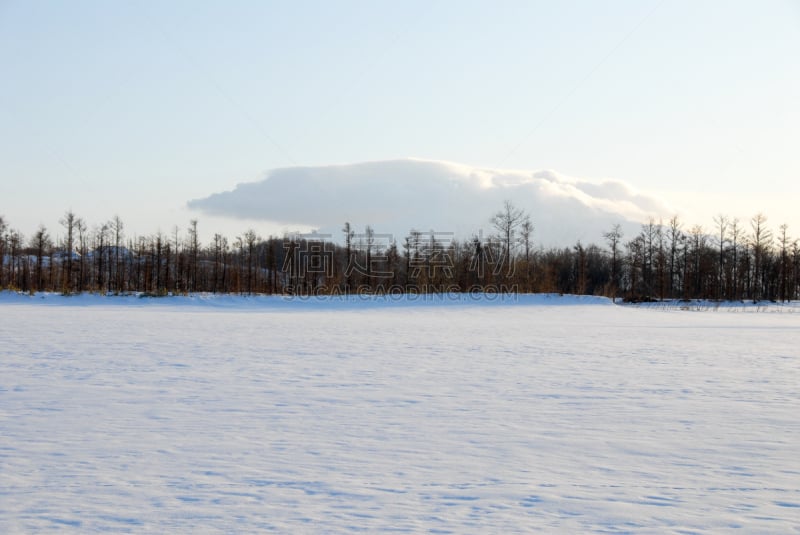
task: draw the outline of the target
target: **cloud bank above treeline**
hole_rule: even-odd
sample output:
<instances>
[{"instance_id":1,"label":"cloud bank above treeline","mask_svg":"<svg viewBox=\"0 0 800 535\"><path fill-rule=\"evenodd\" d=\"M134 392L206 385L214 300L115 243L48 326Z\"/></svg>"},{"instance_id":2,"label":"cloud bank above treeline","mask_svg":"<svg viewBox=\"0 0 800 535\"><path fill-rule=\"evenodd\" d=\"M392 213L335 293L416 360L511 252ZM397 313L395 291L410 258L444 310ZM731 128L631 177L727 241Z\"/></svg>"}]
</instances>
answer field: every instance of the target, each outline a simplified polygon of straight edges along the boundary
<instances>
[{"instance_id":1,"label":"cloud bank above treeline","mask_svg":"<svg viewBox=\"0 0 800 535\"><path fill-rule=\"evenodd\" d=\"M484 236L492 232L490 219L508 199L529 213L535 227L534 241L547 246L601 241L603 232L620 223L628 236L638 231L641 222L671 214L669 207L657 198L636 191L626 183L618 180L593 180L569 177L550 170L527 171L480 168L447 162L416 159L400 159L339 165L281 168L267 172L261 181L239 184L232 190L189 201L189 208L211 216L264 221L290 228L305 228L331 234L338 240L343 223L348 220L356 231L368 224L378 233L390 233L400 240L412 230L454 233L458 239L467 239L482 232Z\"/></svg>"}]
</instances>

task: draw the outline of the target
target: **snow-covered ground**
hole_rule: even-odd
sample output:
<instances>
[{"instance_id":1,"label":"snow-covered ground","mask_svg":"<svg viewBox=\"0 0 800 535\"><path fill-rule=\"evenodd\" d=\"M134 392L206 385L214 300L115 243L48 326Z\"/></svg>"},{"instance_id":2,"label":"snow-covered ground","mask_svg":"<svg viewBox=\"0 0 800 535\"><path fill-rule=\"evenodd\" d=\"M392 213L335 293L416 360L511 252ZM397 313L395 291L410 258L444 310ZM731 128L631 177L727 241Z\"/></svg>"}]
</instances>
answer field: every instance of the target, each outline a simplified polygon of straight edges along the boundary
<instances>
[{"instance_id":1,"label":"snow-covered ground","mask_svg":"<svg viewBox=\"0 0 800 535\"><path fill-rule=\"evenodd\" d=\"M741 313L743 309L697 311L614 306L604 299L543 296L498 299L295 300L198 296L166 299L38 296L33 297L0 294L0 533L129 531L137 533L236 532L324 533L331 532L486 533L577 532L690 533L701 532L800 533L800 313ZM766 308L790 312L798 307Z\"/></svg>"}]
</instances>

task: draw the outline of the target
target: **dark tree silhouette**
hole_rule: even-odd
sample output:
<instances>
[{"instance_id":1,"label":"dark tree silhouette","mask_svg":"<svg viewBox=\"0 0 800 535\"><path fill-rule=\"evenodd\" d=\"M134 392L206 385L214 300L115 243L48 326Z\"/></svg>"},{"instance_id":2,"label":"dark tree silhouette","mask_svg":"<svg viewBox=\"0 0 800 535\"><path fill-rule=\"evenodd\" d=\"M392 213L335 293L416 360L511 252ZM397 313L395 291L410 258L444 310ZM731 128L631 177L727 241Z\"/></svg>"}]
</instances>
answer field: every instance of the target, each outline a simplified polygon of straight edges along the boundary
<instances>
[{"instance_id":1,"label":"dark tree silhouette","mask_svg":"<svg viewBox=\"0 0 800 535\"><path fill-rule=\"evenodd\" d=\"M75 252L74 241L74 235L77 227L78 217L69 209L60 220L60 224L64 227L67 234L66 241L64 245L64 250L65 260L64 265L66 269L63 279L63 293L71 293L73 289L72 277L73 271L73 256Z\"/></svg>"},{"instance_id":2,"label":"dark tree silhouette","mask_svg":"<svg viewBox=\"0 0 800 535\"><path fill-rule=\"evenodd\" d=\"M623 236L620 224L615 224L610 231L604 233L603 235L607 242L611 253L611 273L610 284L608 290L612 298L612 302L615 302L617 294L619 290L619 264L618 259L620 242Z\"/></svg>"},{"instance_id":3,"label":"dark tree silhouette","mask_svg":"<svg viewBox=\"0 0 800 535\"><path fill-rule=\"evenodd\" d=\"M513 273L513 267L511 261L512 251L515 246L515 236L516 232L526 218L525 212L521 209L515 207L511 201L506 200L502 210L498 211L491 219L492 225L497 232L503 246L503 267L507 277Z\"/></svg>"}]
</instances>

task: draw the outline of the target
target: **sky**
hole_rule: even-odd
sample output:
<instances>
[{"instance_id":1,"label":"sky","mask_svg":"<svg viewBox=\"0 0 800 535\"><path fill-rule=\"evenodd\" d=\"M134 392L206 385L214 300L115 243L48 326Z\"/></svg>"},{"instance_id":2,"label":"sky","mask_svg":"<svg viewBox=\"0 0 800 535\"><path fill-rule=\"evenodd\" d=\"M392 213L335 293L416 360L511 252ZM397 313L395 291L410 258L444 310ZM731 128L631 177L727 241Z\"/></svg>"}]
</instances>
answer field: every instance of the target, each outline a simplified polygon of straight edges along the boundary
<instances>
[{"instance_id":1,"label":"sky","mask_svg":"<svg viewBox=\"0 0 800 535\"><path fill-rule=\"evenodd\" d=\"M562 222L541 217L549 197L524 197L545 176L577 187L564 219L595 221L679 215L686 223L711 229L718 213L746 220L762 211L774 227L787 222L790 234L800 237L800 61L800 1L548 1L266 2L141 1L137 2L0 0L0 216L28 237L43 223L54 238L64 234L58 218L71 209L93 227L119 214L129 236L184 230L195 218L203 241L218 232L232 238L250 228L265 236L290 230L333 229L347 218L357 228L370 223L379 231L401 232L409 217L377 222L377 207L397 208L389 193L418 187L425 180L400 172L422 161L432 181L450 185L426 202L453 216L453 224L438 216L409 224L446 231L474 219L466 234L483 229L506 197L527 207L541 241L602 241L602 229L589 229L572 236L552 232ZM261 187L269 198L253 197L247 210L212 203L242 191L243 184L284 180L293 176L292 188ZM306 215L322 201L319 182L329 191L353 193L328 203L325 220ZM350 188L369 164L375 164L375 187ZM624 192L613 207L602 199L611 189ZM515 176L526 186L492 178ZM482 187L460 187L481 176Z\"/></svg>"}]
</instances>

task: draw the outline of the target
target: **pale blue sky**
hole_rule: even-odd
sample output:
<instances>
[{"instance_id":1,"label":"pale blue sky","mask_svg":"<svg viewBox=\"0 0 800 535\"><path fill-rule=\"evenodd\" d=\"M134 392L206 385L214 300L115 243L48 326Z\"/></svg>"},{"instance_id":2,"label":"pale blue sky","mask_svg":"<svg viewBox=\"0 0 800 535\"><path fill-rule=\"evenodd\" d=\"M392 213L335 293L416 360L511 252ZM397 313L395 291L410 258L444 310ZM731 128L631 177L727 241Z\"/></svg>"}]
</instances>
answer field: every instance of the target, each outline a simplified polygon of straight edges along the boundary
<instances>
[{"instance_id":1,"label":"pale blue sky","mask_svg":"<svg viewBox=\"0 0 800 535\"><path fill-rule=\"evenodd\" d=\"M762 210L774 227L784 222L800 237L800 1L687 1L539 2L535 1L279 2L0 1L0 192L0 214L29 236L41 222L57 235L59 216L69 207L93 225L120 214L132 235L166 231L197 216L204 236L218 231L232 236L252 225L263 235L281 229L265 223L223 220L187 210L185 202L234 188L237 183L258 180L268 169L414 157L457 162L479 167L554 170L574 177L619 179L680 209L687 222L708 225L719 211L745 219ZM498 207L487 206L486 218Z\"/></svg>"}]
</instances>

